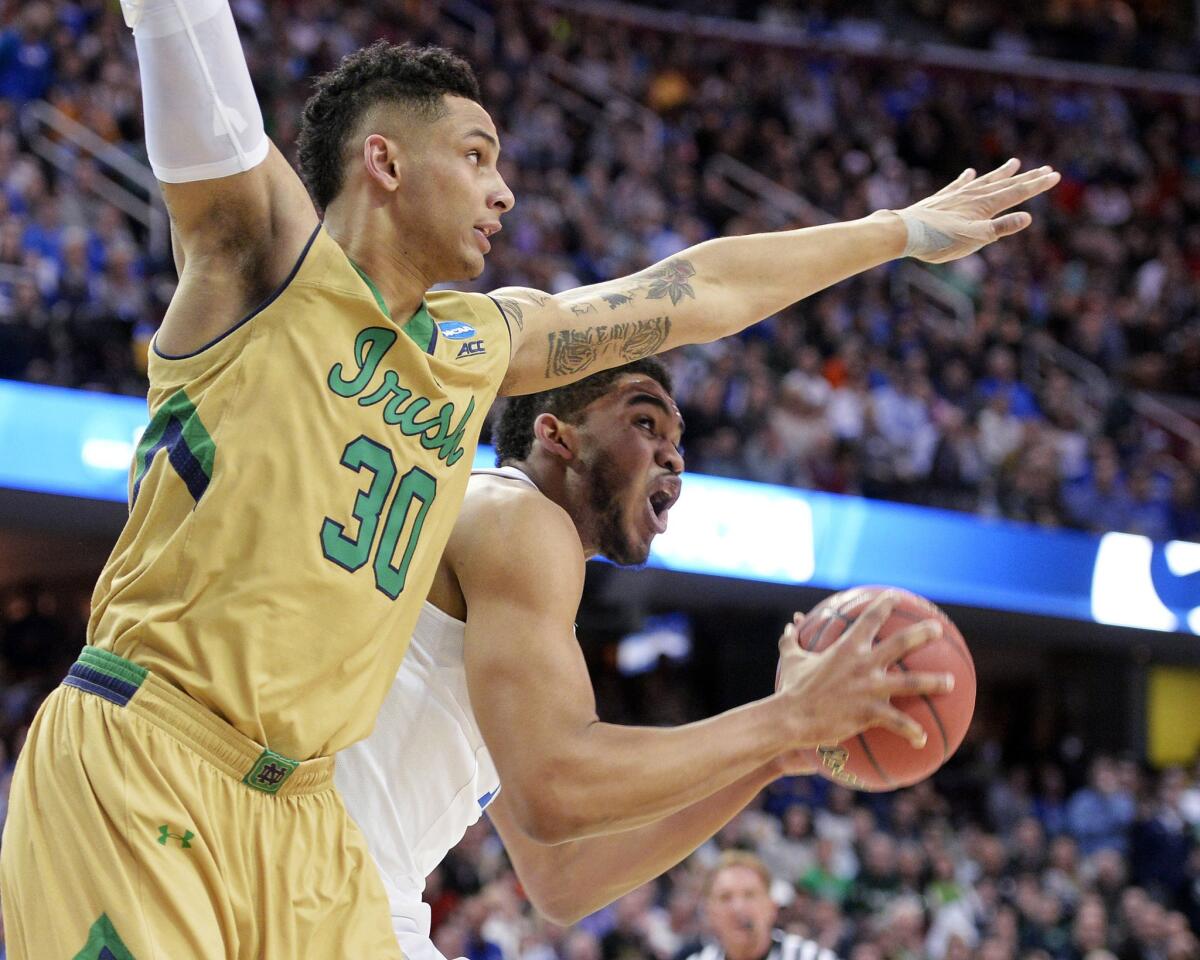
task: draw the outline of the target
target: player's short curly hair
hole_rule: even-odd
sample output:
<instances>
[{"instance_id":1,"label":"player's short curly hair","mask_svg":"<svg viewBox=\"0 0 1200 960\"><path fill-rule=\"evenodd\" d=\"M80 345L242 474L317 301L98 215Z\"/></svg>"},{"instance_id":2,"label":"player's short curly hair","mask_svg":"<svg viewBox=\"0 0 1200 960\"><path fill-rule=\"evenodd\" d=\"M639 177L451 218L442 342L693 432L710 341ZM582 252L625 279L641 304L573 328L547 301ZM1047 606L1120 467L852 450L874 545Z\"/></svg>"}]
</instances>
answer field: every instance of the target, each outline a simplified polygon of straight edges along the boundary
<instances>
[{"instance_id":1,"label":"player's short curly hair","mask_svg":"<svg viewBox=\"0 0 1200 960\"><path fill-rule=\"evenodd\" d=\"M345 57L336 68L314 80L314 91L304 106L298 140L300 172L317 206L323 210L338 195L344 184L349 138L363 115L381 102L394 102L431 121L444 113L443 95L453 95L480 102L481 98L478 82L470 65L446 48L408 43L393 46L382 39Z\"/></svg>"},{"instance_id":2,"label":"player's short curly hair","mask_svg":"<svg viewBox=\"0 0 1200 960\"><path fill-rule=\"evenodd\" d=\"M570 384L533 394L513 397L507 400L495 431L494 440L497 466L522 461L530 455L534 438L533 424L541 413L550 413L567 422L575 423L584 409L607 392L618 378L625 374L642 373L654 379L671 395L673 388L670 375L663 363L654 357L646 357L621 366L602 371Z\"/></svg>"}]
</instances>

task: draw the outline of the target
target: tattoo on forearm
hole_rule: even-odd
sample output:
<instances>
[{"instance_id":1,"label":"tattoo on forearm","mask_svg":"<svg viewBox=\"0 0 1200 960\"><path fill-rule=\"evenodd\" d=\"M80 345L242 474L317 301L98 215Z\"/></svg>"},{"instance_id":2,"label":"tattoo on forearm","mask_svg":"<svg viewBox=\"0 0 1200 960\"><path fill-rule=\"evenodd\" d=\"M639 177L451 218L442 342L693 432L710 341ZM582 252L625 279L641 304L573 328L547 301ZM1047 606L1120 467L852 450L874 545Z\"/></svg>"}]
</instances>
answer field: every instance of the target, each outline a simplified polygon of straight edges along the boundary
<instances>
[{"instance_id":1,"label":"tattoo on forearm","mask_svg":"<svg viewBox=\"0 0 1200 960\"><path fill-rule=\"evenodd\" d=\"M668 315L633 322L558 331L548 334L549 354L546 372L548 378L581 374L603 358L614 362L609 365L632 361L655 353L663 347L672 326Z\"/></svg>"},{"instance_id":2,"label":"tattoo on forearm","mask_svg":"<svg viewBox=\"0 0 1200 960\"><path fill-rule=\"evenodd\" d=\"M606 302L611 309L616 309L620 306L633 302L633 296L622 294L610 294L606 295L602 295L602 299Z\"/></svg>"},{"instance_id":3,"label":"tattoo on forearm","mask_svg":"<svg viewBox=\"0 0 1200 960\"><path fill-rule=\"evenodd\" d=\"M640 275L639 280L618 293L602 294L601 299L613 310L632 304L642 295L647 299L659 299L670 298L672 305L676 305L686 297L695 299L696 294L690 281L696 272L690 261L677 258L667 262Z\"/></svg>"},{"instance_id":4,"label":"tattoo on forearm","mask_svg":"<svg viewBox=\"0 0 1200 960\"><path fill-rule=\"evenodd\" d=\"M695 274L695 270L690 261L676 258L644 274L649 281L646 296L650 299L670 298L673 305L677 305L684 297L696 298L690 280Z\"/></svg>"},{"instance_id":5,"label":"tattoo on forearm","mask_svg":"<svg viewBox=\"0 0 1200 960\"><path fill-rule=\"evenodd\" d=\"M536 291L530 290L528 293L529 298L539 307L543 307L552 299L549 295Z\"/></svg>"},{"instance_id":6,"label":"tattoo on forearm","mask_svg":"<svg viewBox=\"0 0 1200 960\"><path fill-rule=\"evenodd\" d=\"M579 316L590 313L596 313L597 311L596 304L584 302L585 303L572 304L570 310L577 316Z\"/></svg>"},{"instance_id":7,"label":"tattoo on forearm","mask_svg":"<svg viewBox=\"0 0 1200 960\"><path fill-rule=\"evenodd\" d=\"M521 306L515 299L508 297L494 297L495 302L501 307L502 312L509 316L516 323L518 330L523 331L523 312Z\"/></svg>"}]
</instances>

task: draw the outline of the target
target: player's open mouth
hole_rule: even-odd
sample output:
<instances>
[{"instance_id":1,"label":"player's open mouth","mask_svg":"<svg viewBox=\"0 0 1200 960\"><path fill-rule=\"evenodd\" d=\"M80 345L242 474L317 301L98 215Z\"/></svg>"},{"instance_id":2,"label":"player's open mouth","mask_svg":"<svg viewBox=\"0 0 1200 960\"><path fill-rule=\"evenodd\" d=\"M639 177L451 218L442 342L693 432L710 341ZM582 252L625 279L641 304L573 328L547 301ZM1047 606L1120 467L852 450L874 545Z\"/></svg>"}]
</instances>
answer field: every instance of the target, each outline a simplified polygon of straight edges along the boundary
<instances>
[{"instance_id":1,"label":"player's open mouth","mask_svg":"<svg viewBox=\"0 0 1200 960\"><path fill-rule=\"evenodd\" d=\"M672 477L668 480L661 482L658 487L647 499L648 514L651 527L659 534L665 533L667 529L669 511L679 497L680 485L677 478Z\"/></svg>"},{"instance_id":2,"label":"player's open mouth","mask_svg":"<svg viewBox=\"0 0 1200 960\"><path fill-rule=\"evenodd\" d=\"M489 237L500 231L501 225L497 222L488 222L476 225L473 228L476 238L481 250L485 254L490 251L491 247Z\"/></svg>"}]
</instances>

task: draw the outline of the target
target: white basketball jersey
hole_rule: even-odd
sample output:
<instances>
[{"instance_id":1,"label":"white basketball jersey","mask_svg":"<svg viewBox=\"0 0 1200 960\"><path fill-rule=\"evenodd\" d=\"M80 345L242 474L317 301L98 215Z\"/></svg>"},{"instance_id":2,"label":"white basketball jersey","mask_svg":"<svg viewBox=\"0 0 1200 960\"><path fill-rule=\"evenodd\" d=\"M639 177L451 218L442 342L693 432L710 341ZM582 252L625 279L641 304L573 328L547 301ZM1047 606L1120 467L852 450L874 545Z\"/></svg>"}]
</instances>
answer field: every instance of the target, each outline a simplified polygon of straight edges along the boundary
<instances>
[{"instance_id":1,"label":"white basketball jersey","mask_svg":"<svg viewBox=\"0 0 1200 960\"><path fill-rule=\"evenodd\" d=\"M500 787L497 771L476 723L469 698L464 663L465 624L427 602L423 605L407 652L380 711L372 735L338 753L334 778L348 811L363 832L368 847L380 870L390 903L394 929L407 960L444 960L430 941L430 910L421 900L426 878L477 820ZM512 467L480 472L531 482L524 474Z\"/></svg>"}]
</instances>

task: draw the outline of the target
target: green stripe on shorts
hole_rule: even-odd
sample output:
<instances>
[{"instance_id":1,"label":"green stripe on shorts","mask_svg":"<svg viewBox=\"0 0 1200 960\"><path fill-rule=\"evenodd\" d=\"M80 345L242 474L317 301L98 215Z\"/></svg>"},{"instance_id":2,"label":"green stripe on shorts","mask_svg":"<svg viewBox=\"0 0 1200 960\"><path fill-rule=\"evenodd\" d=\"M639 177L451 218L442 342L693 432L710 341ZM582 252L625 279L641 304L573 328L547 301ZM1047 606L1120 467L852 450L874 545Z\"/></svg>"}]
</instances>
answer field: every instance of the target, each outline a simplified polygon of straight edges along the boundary
<instances>
[{"instance_id":1,"label":"green stripe on shorts","mask_svg":"<svg viewBox=\"0 0 1200 960\"><path fill-rule=\"evenodd\" d=\"M140 687L148 673L147 669L105 650L85 645L78 659L79 662L97 671L112 677Z\"/></svg>"}]
</instances>

